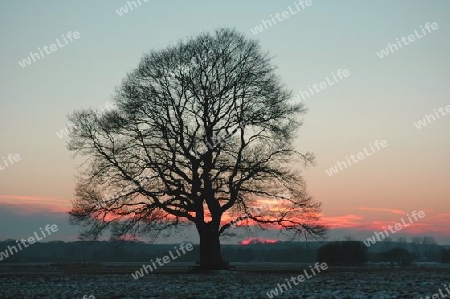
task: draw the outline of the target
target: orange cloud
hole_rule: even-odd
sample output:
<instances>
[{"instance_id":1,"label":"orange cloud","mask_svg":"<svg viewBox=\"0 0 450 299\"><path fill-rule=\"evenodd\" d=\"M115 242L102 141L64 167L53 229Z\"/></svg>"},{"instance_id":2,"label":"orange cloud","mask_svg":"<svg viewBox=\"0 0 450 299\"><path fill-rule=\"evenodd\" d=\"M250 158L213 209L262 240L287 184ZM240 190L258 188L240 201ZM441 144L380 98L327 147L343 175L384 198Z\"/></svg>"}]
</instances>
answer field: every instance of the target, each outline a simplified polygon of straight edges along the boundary
<instances>
[{"instance_id":1,"label":"orange cloud","mask_svg":"<svg viewBox=\"0 0 450 299\"><path fill-rule=\"evenodd\" d=\"M331 228L350 228L355 227L359 225L361 220L365 218L362 217L357 215L349 214L350 215L334 216L323 216L322 214L321 221L322 223L330 227Z\"/></svg>"},{"instance_id":2,"label":"orange cloud","mask_svg":"<svg viewBox=\"0 0 450 299\"><path fill-rule=\"evenodd\" d=\"M406 212L397 209L366 207L357 207L356 210L361 211L360 213L328 216L322 215L319 222L333 229L351 229L357 231L380 231L385 228L396 223L401 223L402 218L409 224L408 215L411 211ZM30 215L43 212L66 213L71 209L71 203L70 199L52 197L21 195L0 195L0 206L15 206L21 215ZM426 211L426 216L422 219L413 222L408 227L404 227L401 231L402 234L431 234L450 235L450 212L437 213L436 211ZM267 209L276 209L276 203L266 200L259 199L254 203L257 208L259 203ZM223 215L222 224L224 224L240 215L230 215L226 213ZM236 223L236 226L247 225L256 225L251 221L246 219ZM269 228L278 229L278 226L274 225ZM174 217L169 217L170 221ZM209 215L206 215L206 221Z\"/></svg>"},{"instance_id":3,"label":"orange cloud","mask_svg":"<svg viewBox=\"0 0 450 299\"><path fill-rule=\"evenodd\" d=\"M61 198L46 197L36 196L12 195L0 195L0 205L8 205L18 207L20 208L20 212L26 215L32 214L45 211L50 212L62 213L66 213L70 210L71 206L70 200Z\"/></svg>"},{"instance_id":4,"label":"orange cloud","mask_svg":"<svg viewBox=\"0 0 450 299\"><path fill-rule=\"evenodd\" d=\"M406 212L401 210L394 209L382 208L381 208L363 207L358 207L355 209L366 211L384 212L395 214L406 215Z\"/></svg>"},{"instance_id":5,"label":"orange cloud","mask_svg":"<svg viewBox=\"0 0 450 299\"><path fill-rule=\"evenodd\" d=\"M411 216L411 222L407 215L412 213L403 212L401 216L391 216L387 218L383 215L375 215L377 220L358 221L363 219L363 216L350 215L327 217L323 216L322 220L332 228L347 228L359 231L381 231L388 228L389 224L393 226L399 222L402 226L401 234L428 234L433 233L450 236L450 213L442 213L438 214L431 212L426 212L424 218L416 220ZM399 214L400 210L380 209L370 208L371 211L388 212L392 214ZM403 225L402 218L407 225L408 226ZM371 213L371 217L375 216Z\"/></svg>"},{"instance_id":6,"label":"orange cloud","mask_svg":"<svg viewBox=\"0 0 450 299\"><path fill-rule=\"evenodd\" d=\"M256 237L251 237L244 240L243 240L238 244L245 245L254 244L263 243L267 243L272 244L278 242L278 240L272 239L267 239Z\"/></svg>"}]
</instances>

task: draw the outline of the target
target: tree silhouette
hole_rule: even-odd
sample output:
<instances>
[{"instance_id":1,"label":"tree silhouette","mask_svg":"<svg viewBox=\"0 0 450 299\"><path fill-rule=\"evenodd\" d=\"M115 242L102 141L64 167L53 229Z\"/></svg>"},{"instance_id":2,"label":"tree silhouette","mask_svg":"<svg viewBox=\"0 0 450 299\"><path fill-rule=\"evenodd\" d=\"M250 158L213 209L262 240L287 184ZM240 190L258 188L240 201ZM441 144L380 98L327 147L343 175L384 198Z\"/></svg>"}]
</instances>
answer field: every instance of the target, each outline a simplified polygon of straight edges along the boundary
<instances>
[{"instance_id":1,"label":"tree silhouette","mask_svg":"<svg viewBox=\"0 0 450 299\"><path fill-rule=\"evenodd\" d=\"M91 110L74 111L68 118L77 126L71 133L68 148L76 154L87 157L76 188L76 195L71 212L71 223L85 227L80 238L96 238L107 229L117 236L151 234L156 237L161 231L189 223L194 223L200 238L200 266L208 268L223 268L227 265L222 259L219 236L234 225L233 218L245 219L245 224L282 229L292 236L312 236L318 238L324 236L326 228L319 223L320 203L315 202L306 192L304 183L295 162L307 166L314 162L313 154L297 152L292 144L301 123L298 119L306 110L303 104L290 102L291 93L279 80L268 53L263 52L257 41L246 39L242 34L230 29L218 29L213 34L205 33L159 51L152 51L144 56L135 70L128 74L116 93L115 100L117 109L101 113ZM262 199L276 201L264 209L253 209Z\"/></svg>"}]
</instances>

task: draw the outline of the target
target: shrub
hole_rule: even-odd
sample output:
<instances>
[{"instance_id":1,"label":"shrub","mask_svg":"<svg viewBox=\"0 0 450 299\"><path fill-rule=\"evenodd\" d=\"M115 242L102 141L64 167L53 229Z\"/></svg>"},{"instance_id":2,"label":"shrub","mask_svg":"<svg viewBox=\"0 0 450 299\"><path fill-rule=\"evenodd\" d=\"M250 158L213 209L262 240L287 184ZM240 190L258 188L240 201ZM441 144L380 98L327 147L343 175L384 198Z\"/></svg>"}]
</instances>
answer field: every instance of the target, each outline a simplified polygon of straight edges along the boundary
<instances>
[{"instance_id":1,"label":"shrub","mask_svg":"<svg viewBox=\"0 0 450 299\"><path fill-rule=\"evenodd\" d=\"M364 264L367 260L367 248L362 242L358 241L339 241L328 243L321 247L318 252L318 262L324 262L330 265L359 265Z\"/></svg>"}]
</instances>

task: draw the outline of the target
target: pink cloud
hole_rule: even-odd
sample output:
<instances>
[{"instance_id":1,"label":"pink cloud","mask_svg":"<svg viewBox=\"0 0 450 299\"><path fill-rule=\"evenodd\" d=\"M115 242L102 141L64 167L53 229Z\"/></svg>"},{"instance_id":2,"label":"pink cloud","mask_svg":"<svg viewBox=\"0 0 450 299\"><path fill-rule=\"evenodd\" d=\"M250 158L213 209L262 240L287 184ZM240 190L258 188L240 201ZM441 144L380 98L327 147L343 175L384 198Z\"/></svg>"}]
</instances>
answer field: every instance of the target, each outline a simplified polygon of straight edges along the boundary
<instances>
[{"instance_id":1,"label":"pink cloud","mask_svg":"<svg viewBox=\"0 0 450 299\"><path fill-rule=\"evenodd\" d=\"M33 214L46 211L46 212L50 212L65 213L69 211L71 207L70 200L61 198L45 197L38 196L10 195L0 195L0 205L7 205L12 206L19 207L22 214L27 215Z\"/></svg>"},{"instance_id":2,"label":"pink cloud","mask_svg":"<svg viewBox=\"0 0 450 299\"><path fill-rule=\"evenodd\" d=\"M360 224L360 220L364 219L363 218L362 216L352 215L354 214L348 214L350 215L332 216L322 216L320 221L332 228L349 228L354 227Z\"/></svg>"},{"instance_id":3,"label":"pink cloud","mask_svg":"<svg viewBox=\"0 0 450 299\"><path fill-rule=\"evenodd\" d=\"M395 214L406 215L406 212L401 210L394 209L382 208L381 208L363 207L359 207L355 208L358 210L367 211L381 212L385 212Z\"/></svg>"},{"instance_id":4,"label":"pink cloud","mask_svg":"<svg viewBox=\"0 0 450 299\"><path fill-rule=\"evenodd\" d=\"M393 226L397 223L402 224L402 230L398 232L404 234L418 235L437 234L443 236L450 236L450 212L438 213L431 211L425 211L425 217L416 221L411 215L412 223L407 216L411 214L411 211L405 212L401 210L385 208L358 207L357 210L365 211L369 211L372 213L357 214L334 215L330 216L322 215L321 222L333 229L349 229L357 231L382 231L384 226L386 230L390 224ZM402 218L408 226L403 227Z\"/></svg>"}]
</instances>

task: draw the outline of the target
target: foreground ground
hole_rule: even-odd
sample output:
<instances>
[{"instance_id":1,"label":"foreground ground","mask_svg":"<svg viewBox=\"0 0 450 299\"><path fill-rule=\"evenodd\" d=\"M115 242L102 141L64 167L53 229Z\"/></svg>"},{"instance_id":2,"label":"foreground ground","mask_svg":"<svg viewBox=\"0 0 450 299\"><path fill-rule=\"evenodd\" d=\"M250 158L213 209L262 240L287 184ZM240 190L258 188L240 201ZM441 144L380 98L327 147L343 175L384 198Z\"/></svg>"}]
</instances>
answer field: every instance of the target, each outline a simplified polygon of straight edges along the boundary
<instances>
[{"instance_id":1,"label":"foreground ground","mask_svg":"<svg viewBox=\"0 0 450 299\"><path fill-rule=\"evenodd\" d=\"M269 298L267 293L276 288L278 283L286 283L286 279L302 274L307 265L289 265L282 266L278 264L252 265L238 264L234 270L199 274L185 273L187 268L185 265L166 266L161 272L150 274L136 280L130 275L142 265L126 265L28 265L24 266L0 265L0 298L84 298L141 298ZM292 288L281 293L278 288L279 297L272 294L273 298L418 298L437 293L440 288L446 294L444 284L450 284L450 268L416 267L404 269L390 268L366 267L367 268L331 268L295 286L291 282Z\"/></svg>"}]
</instances>

